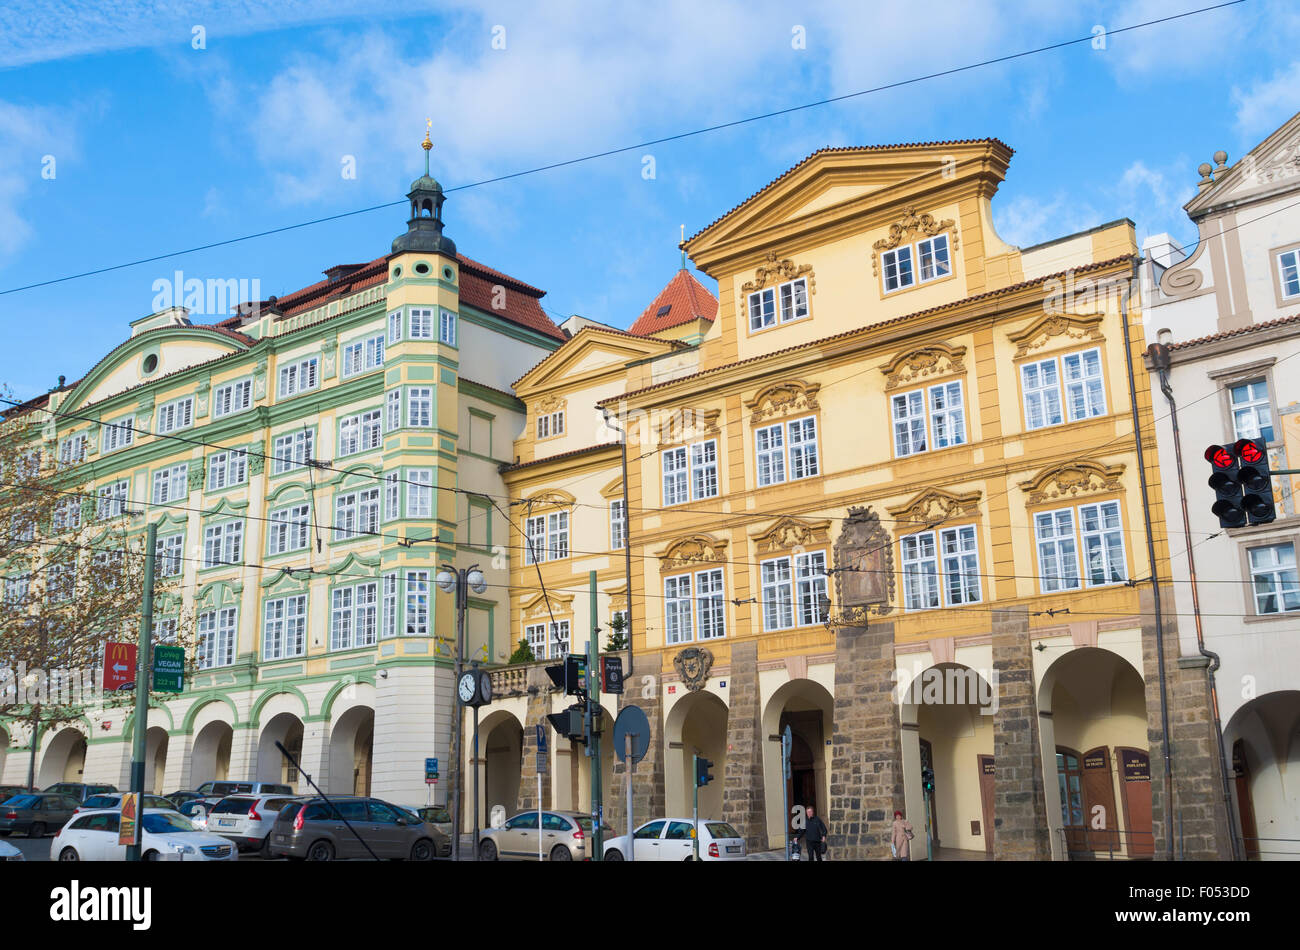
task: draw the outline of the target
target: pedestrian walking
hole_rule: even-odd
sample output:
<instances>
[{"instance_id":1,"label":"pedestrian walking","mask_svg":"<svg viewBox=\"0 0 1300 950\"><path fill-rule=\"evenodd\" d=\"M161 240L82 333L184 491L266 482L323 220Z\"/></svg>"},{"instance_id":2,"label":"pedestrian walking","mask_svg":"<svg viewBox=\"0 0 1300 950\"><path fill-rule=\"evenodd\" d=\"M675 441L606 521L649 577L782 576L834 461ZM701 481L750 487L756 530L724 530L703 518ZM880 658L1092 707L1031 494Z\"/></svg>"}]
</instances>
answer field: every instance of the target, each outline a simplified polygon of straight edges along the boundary
<instances>
[{"instance_id":1,"label":"pedestrian walking","mask_svg":"<svg viewBox=\"0 0 1300 950\"><path fill-rule=\"evenodd\" d=\"M827 846L828 829L824 822L815 813L814 805L807 805L806 810L806 820L804 829L800 831L797 837L803 840L808 856L809 861L823 861Z\"/></svg>"},{"instance_id":2,"label":"pedestrian walking","mask_svg":"<svg viewBox=\"0 0 1300 950\"><path fill-rule=\"evenodd\" d=\"M911 824L905 820L901 811L895 811L892 825L891 846L891 852L895 861L910 861L910 843L914 836L914 832Z\"/></svg>"}]
</instances>

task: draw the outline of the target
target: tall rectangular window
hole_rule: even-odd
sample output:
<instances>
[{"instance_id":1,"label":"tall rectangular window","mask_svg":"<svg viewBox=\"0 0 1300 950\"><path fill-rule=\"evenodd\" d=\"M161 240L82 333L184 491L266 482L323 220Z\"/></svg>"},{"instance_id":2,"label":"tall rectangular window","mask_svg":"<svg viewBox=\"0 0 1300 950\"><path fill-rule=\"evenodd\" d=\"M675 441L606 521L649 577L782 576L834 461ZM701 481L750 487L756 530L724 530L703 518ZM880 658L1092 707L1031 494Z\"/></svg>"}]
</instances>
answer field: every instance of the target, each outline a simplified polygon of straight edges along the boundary
<instances>
[{"instance_id":1,"label":"tall rectangular window","mask_svg":"<svg viewBox=\"0 0 1300 950\"><path fill-rule=\"evenodd\" d=\"M280 368L278 378L278 397L284 398L303 392L315 389L319 382L318 371L319 357L312 357L296 361Z\"/></svg>"},{"instance_id":2,"label":"tall rectangular window","mask_svg":"<svg viewBox=\"0 0 1300 950\"><path fill-rule=\"evenodd\" d=\"M157 433L168 433L190 427L193 421L193 396L189 396L170 401L159 407L157 417Z\"/></svg>"},{"instance_id":3,"label":"tall rectangular window","mask_svg":"<svg viewBox=\"0 0 1300 950\"><path fill-rule=\"evenodd\" d=\"M237 630L237 607L229 607L200 613L198 620L197 664L200 669L206 669L233 664Z\"/></svg>"},{"instance_id":4,"label":"tall rectangular window","mask_svg":"<svg viewBox=\"0 0 1300 950\"><path fill-rule=\"evenodd\" d=\"M134 437L134 425L135 421L133 416L127 416L114 421L104 424L102 435L102 452L106 453L132 445Z\"/></svg>"},{"instance_id":5,"label":"tall rectangular window","mask_svg":"<svg viewBox=\"0 0 1300 950\"><path fill-rule=\"evenodd\" d=\"M1300 609L1300 579L1297 574L1297 566L1294 543L1284 543L1248 549L1251 581L1257 614L1264 615L1291 611Z\"/></svg>"},{"instance_id":6,"label":"tall rectangular window","mask_svg":"<svg viewBox=\"0 0 1300 950\"><path fill-rule=\"evenodd\" d=\"M940 606L939 593L938 558L934 532L928 531L902 537L900 542L904 593L904 605L906 610L934 609Z\"/></svg>"},{"instance_id":7,"label":"tall rectangular window","mask_svg":"<svg viewBox=\"0 0 1300 950\"><path fill-rule=\"evenodd\" d=\"M402 338L403 324L403 315L400 309L388 313L388 342L390 345L400 342Z\"/></svg>"},{"instance_id":8,"label":"tall rectangular window","mask_svg":"<svg viewBox=\"0 0 1300 950\"><path fill-rule=\"evenodd\" d=\"M666 642L672 644L693 641L692 574L664 578L665 591Z\"/></svg>"},{"instance_id":9,"label":"tall rectangular window","mask_svg":"<svg viewBox=\"0 0 1300 950\"><path fill-rule=\"evenodd\" d=\"M942 529L939 534L940 551L942 559L942 575L946 603L950 606L980 602L981 590L975 525Z\"/></svg>"},{"instance_id":10,"label":"tall rectangular window","mask_svg":"<svg viewBox=\"0 0 1300 950\"><path fill-rule=\"evenodd\" d=\"M401 427L401 389L394 389L387 392L386 397L386 423L388 431L395 431Z\"/></svg>"},{"instance_id":11,"label":"tall rectangular window","mask_svg":"<svg viewBox=\"0 0 1300 950\"><path fill-rule=\"evenodd\" d=\"M457 314L443 308L440 312L440 320L439 339L441 343L453 346L457 346Z\"/></svg>"},{"instance_id":12,"label":"tall rectangular window","mask_svg":"<svg viewBox=\"0 0 1300 950\"><path fill-rule=\"evenodd\" d=\"M400 518L401 477L399 472L386 472L384 476L384 521L391 521Z\"/></svg>"},{"instance_id":13,"label":"tall rectangular window","mask_svg":"<svg viewBox=\"0 0 1300 950\"><path fill-rule=\"evenodd\" d=\"M535 516L527 519L525 524L524 553L524 564L529 565L546 560L546 521L545 516Z\"/></svg>"},{"instance_id":14,"label":"tall rectangular window","mask_svg":"<svg viewBox=\"0 0 1300 950\"><path fill-rule=\"evenodd\" d=\"M411 427L432 427L433 388L429 387L408 387L407 394L408 411L407 418L407 425Z\"/></svg>"},{"instance_id":15,"label":"tall rectangular window","mask_svg":"<svg viewBox=\"0 0 1300 950\"><path fill-rule=\"evenodd\" d=\"M364 535L372 535L378 532L379 518L380 488L373 488L348 492L336 496L335 505L334 537L335 541L352 539Z\"/></svg>"},{"instance_id":16,"label":"tall rectangular window","mask_svg":"<svg viewBox=\"0 0 1300 950\"><path fill-rule=\"evenodd\" d=\"M696 500L718 496L717 441L712 439L698 443L690 445L691 479L691 499Z\"/></svg>"},{"instance_id":17,"label":"tall rectangular window","mask_svg":"<svg viewBox=\"0 0 1300 950\"><path fill-rule=\"evenodd\" d=\"M207 491L215 491L242 484L247 481L247 451L240 449L231 449L215 453L208 459Z\"/></svg>"},{"instance_id":18,"label":"tall rectangular window","mask_svg":"<svg viewBox=\"0 0 1300 950\"><path fill-rule=\"evenodd\" d=\"M963 388L961 380L957 380L895 395L891 399L891 412L896 456L901 457L963 444L968 441L964 420Z\"/></svg>"},{"instance_id":19,"label":"tall rectangular window","mask_svg":"<svg viewBox=\"0 0 1300 950\"><path fill-rule=\"evenodd\" d=\"M1235 439L1262 439L1266 442L1274 442L1274 431L1271 409L1271 402L1267 382L1262 379L1230 386L1229 393Z\"/></svg>"},{"instance_id":20,"label":"tall rectangular window","mask_svg":"<svg viewBox=\"0 0 1300 950\"><path fill-rule=\"evenodd\" d=\"M432 478L433 474L431 469L411 469L406 472L407 486L407 518L432 518Z\"/></svg>"},{"instance_id":21,"label":"tall rectangular window","mask_svg":"<svg viewBox=\"0 0 1300 950\"><path fill-rule=\"evenodd\" d=\"M617 550L625 547L627 543L627 525L626 510L622 499L615 499L610 502L611 549Z\"/></svg>"},{"instance_id":22,"label":"tall rectangular window","mask_svg":"<svg viewBox=\"0 0 1300 950\"><path fill-rule=\"evenodd\" d=\"M1065 386L1065 397L1069 421L1075 421L1105 415L1106 409L1099 348L1078 353L1062 356L1062 374Z\"/></svg>"},{"instance_id":23,"label":"tall rectangular window","mask_svg":"<svg viewBox=\"0 0 1300 950\"><path fill-rule=\"evenodd\" d=\"M929 387L930 417L929 419L933 444L936 449L965 444L967 440L964 422L964 409L962 395L962 384L959 380Z\"/></svg>"},{"instance_id":24,"label":"tall rectangular window","mask_svg":"<svg viewBox=\"0 0 1300 950\"><path fill-rule=\"evenodd\" d=\"M541 624L525 625L525 637L536 660L547 659L547 624Z\"/></svg>"},{"instance_id":25,"label":"tall rectangular window","mask_svg":"<svg viewBox=\"0 0 1300 950\"><path fill-rule=\"evenodd\" d=\"M268 547L268 555L276 555L307 548L310 513L309 505L303 504L270 511L267 529Z\"/></svg>"},{"instance_id":26,"label":"tall rectangular window","mask_svg":"<svg viewBox=\"0 0 1300 950\"><path fill-rule=\"evenodd\" d=\"M569 531L568 512L556 512L547 515L547 560L566 559L569 555Z\"/></svg>"},{"instance_id":27,"label":"tall rectangular window","mask_svg":"<svg viewBox=\"0 0 1300 950\"><path fill-rule=\"evenodd\" d=\"M130 482L126 479L120 479L99 487L97 491L97 518L101 519L115 518L121 516L126 505Z\"/></svg>"},{"instance_id":28,"label":"tall rectangular window","mask_svg":"<svg viewBox=\"0 0 1300 950\"><path fill-rule=\"evenodd\" d=\"M1300 252L1291 250L1279 254L1277 260L1279 271L1279 281L1283 298L1289 298L1300 296Z\"/></svg>"},{"instance_id":29,"label":"tall rectangular window","mask_svg":"<svg viewBox=\"0 0 1300 950\"><path fill-rule=\"evenodd\" d=\"M384 366L384 338L382 334L344 344L342 363L342 376L345 378L366 372Z\"/></svg>"},{"instance_id":30,"label":"tall rectangular window","mask_svg":"<svg viewBox=\"0 0 1300 950\"><path fill-rule=\"evenodd\" d=\"M921 390L893 396L891 402L896 457L902 457L926 451L927 446L924 398Z\"/></svg>"},{"instance_id":31,"label":"tall rectangular window","mask_svg":"<svg viewBox=\"0 0 1300 950\"><path fill-rule=\"evenodd\" d=\"M214 391L212 408L214 419L242 412L252 407L252 379L243 379L220 385Z\"/></svg>"},{"instance_id":32,"label":"tall rectangular window","mask_svg":"<svg viewBox=\"0 0 1300 950\"><path fill-rule=\"evenodd\" d=\"M70 465L79 463L85 460L87 445L87 433L79 433L66 438L60 443L59 452L59 462L64 465Z\"/></svg>"},{"instance_id":33,"label":"tall rectangular window","mask_svg":"<svg viewBox=\"0 0 1300 950\"><path fill-rule=\"evenodd\" d=\"M399 615L398 588L399 577L397 573L388 573L382 577L382 622L381 637L388 638L396 636L400 620Z\"/></svg>"},{"instance_id":34,"label":"tall rectangular window","mask_svg":"<svg viewBox=\"0 0 1300 950\"><path fill-rule=\"evenodd\" d=\"M373 450L382 447L382 434L381 411L377 409L341 419L339 425L338 450L339 456L345 456Z\"/></svg>"},{"instance_id":35,"label":"tall rectangular window","mask_svg":"<svg viewBox=\"0 0 1300 950\"><path fill-rule=\"evenodd\" d=\"M763 606L764 630L768 631L789 629L795 627L794 618L792 580L792 565L789 556L760 562L761 600Z\"/></svg>"},{"instance_id":36,"label":"tall rectangular window","mask_svg":"<svg viewBox=\"0 0 1300 950\"><path fill-rule=\"evenodd\" d=\"M406 635L411 636L426 636L429 632L429 571L406 571Z\"/></svg>"},{"instance_id":37,"label":"tall rectangular window","mask_svg":"<svg viewBox=\"0 0 1300 950\"><path fill-rule=\"evenodd\" d=\"M1055 358L1021 365L1021 372L1026 424L1029 430L1060 424L1064 421L1062 410L1059 378Z\"/></svg>"},{"instance_id":38,"label":"tall rectangular window","mask_svg":"<svg viewBox=\"0 0 1300 950\"><path fill-rule=\"evenodd\" d=\"M181 575L183 568L183 533L175 533L161 536L156 539L155 560L158 574L164 577Z\"/></svg>"},{"instance_id":39,"label":"tall rectangular window","mask_svg":"<svg viewBox=\"0 0 1300 950\"><path fill-rule=\"evenodd\" d=\"M242 561L242 521L230 521L208 526L204 529L204 545L203 568L209 568L237 564Z\"/></svg>"},{"instance_id":40,"label":"tall rectangular window","mask_svg":"<svg viewBox=\"0 0 1300 950\"><path fill-rule=\"evenodd\" d=\"M188 462L162 469L154 473L152 488L152 503L156 505L162 505L185 498L188 493Z\"/></svg>"},{"instance_id":41,"label":"tall rectangular window","mask_svg":"<svg viewBox=\"0 0 1300 950\"><path fill-rule=\"evenodd\" d=\"M265 603L263 633L263 659L269 661L304 655L307 618L307 595L301 594L270 600Z\"/></svg>"},{"instance_id":42,"label":"tall rectangular window","mask_svg":"<svg viewBox=\"0 0 1300 950\"><path fill-rule=\"evenodd\" d=\"M66 496L58 499L53 506L52 525L54 533L80 528L81 520L81 498L76 496Z\"/></svg>"},{"instance_id":43,"label":"tall rectangular window","mask_svg":"<svg viewBox=\"0 0 1300 950\"><path fill-rule=\"evenodd\" d=\"M808 302L807 284L805 278L800 278L780 284L778 288L778 295L780 303L780 318L782 323L788 322L806 317L809 311Z\"/></svg>"},{"instance_id":44,"label":"tall rectangular window","mask_svg":"<svg viewBox=\"0 0 1300 950\"><path fill-rule=\"evenodd\" d=\"M275 437L272 446L272 474L280 474L302 468L313 458L314 446L314 430L304 429Z\"/></svg>"},{"instance_id":45,"label":"tall rectangular window","mask_svg":"<svg viewBox=\"0 0 1300 950\"><path fill-rule=\"evenodd\" d=\"M777 325L776 297L775 288L768 288L749 294L748 303L750 326L751 332Z\"/></svg>"},{"instance_id":46,"label":"tall rectangular window","mask_svg":"<svg viewBox=\"0 0 1300 950\"><path fill-rule=\"evenodd\" d=\"M688 500L688 481L687 450L685 446L666 450L662 454L663 505L667 506L681 504Z\"/></svg>"},{"instance_id":47,"label":"tall rectangular window","mask_svg":"<svg viewBox=\"0 0 1300 950\"><path fill-rule=\"evenodd\" d=\"M1077 589L1081 586L1073 510L1067 509L1035 513L1034 520L1041 586L1044 592L1050 592Z\"/></svg>"},{"instance_id":48,"label":"tall rectangular window","mask_svg":"<svg viewBox=\"0 0 1300 950\"><path fill-rule=\"evenodd\" d=\"M785 468L785 449L784 426L780 424L760 428L755 431L755 439L757 482L759 486L783 483L786 479Z\"/></svg>"},{"instance_id":49,"label":"tall rectangular window","mask_svg":"<svg viewBox=\"0 0 1300 950\"><path fill-rule=\"evenodd\" d=\"M910 245L905 245L893 250L883 252L882 257L884 288L886 293L911 286L915 283L912 260L912 249Z\"/></svg>"},{"instance_id":50,"label":"tall rectangular window","mask_svg":"<svg viewBox=\"0 0 1300 950\"><path fill-rule=\"evenodd\" d=\"M1079 507L1079 518L1088 586L1097 586L1124 582L1127 578L1127 573L1120 508L1117 500Z\"/></svg>"},{"instance_id":51,"label":"tall rectangular window","mask_svg":"<svg viewBox=\"0 0 1300 950\"><path fill-rule=\"evenodd\" d=\"M951 273L947 235L939 235L916 244L920 281L923 282L946 276Z\"/></svg>"},{"instance_id":52,"label":"tall rectangular window","mask_svg":"<svg viewBox=\"0 0 1300 950\"><path fill-rule=\"evenodd\" d=\"M795 582L794 599L798 626L810 626L822 622L821 606L823 598L828 597L826 566L826 555L824 551L819 551L794 555L794 578Z\"/></svg>"}]
</instances>

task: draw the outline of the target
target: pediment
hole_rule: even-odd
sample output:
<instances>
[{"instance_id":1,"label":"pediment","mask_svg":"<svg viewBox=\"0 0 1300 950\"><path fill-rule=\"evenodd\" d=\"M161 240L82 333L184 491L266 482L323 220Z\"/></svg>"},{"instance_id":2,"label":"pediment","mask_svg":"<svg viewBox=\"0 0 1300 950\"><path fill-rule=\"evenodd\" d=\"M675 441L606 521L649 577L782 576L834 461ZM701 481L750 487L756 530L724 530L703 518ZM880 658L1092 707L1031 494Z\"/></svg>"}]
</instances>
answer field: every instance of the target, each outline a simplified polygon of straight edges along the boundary
<instances>
[{"instance_id":1,"label":"pediment","mask_svg":"<svg viewBox=\"0 0 1300 950\"><path fill-rule=\"evenodd\" d=\"M537 493L525 499L525 508L530 514L535 512L553 508L560 508L571 509L576 503L576 497L572 494L561 489L553 489Z\"/></svg>"},{"instance_id":2,"label":"pediment","mask_svg":"<svg viewBox=\"0 0 1300 950\"><path fill-rule=\"evenodd\" d=\"M521 398L536 391L577 381L584 381L610 373L622 373L627 363L669 351L677 346L675 342L652 338L639 337L593 327L585 327L523 375L513 386Z\"/></svg>"},{"instance_id":3,"label":"pediment","mask_svg":"<svg viewBox=\"0 0 1300 950\"><path fill-rule=\"evenodd\" d=\"M139 385L231 354L248 350L248 344L211 328L198 326L175 326L148 331L128 340L114 349L92 368L61 404L65 411L80 406L95 404ZM144 363L147 356L157 356L157 367L146 376L144 372Z\"/></svg>"},{"instance_id":4,"label":"pediment","mask_svg":"<svg viewBox=\"0 0 1300 950\"><path fill-rule=\"evenodd\" d=\"M1061 312L1048 312L1021 329L1008 334L1010 341L1016 345L1015 357L1020 358L1045 347L1050 343L1061 345L1095 342L1105 340L1100 328L1104 315L1100 313L1084 314Z\"/></svg>"},{"instance_id":5,"label":"pediment","mask_svg":"<svg viewBox=\"0 0 1300 950\"><path fill-rule=\"evenodd\" d=\"M1020 488L1028 494L1028 504L1032 505L1070 499L1085 495L1118 491L1122 488L1120 479L1125 467L1123 463L1112 466L1086 459L1079 459L1042 469L1033 478L1020 483Z\"/></svg>"},{"instance_id":6,"label":"pediment","mask_svg":"<svg viewBox=\"0 0 1300 950\"><path fill-rule=\"evenodd\" d=\"M560 615L569 616L573 614L573 605L574 595L567 595L554 592L549 592L549 599L547 594L539 593L523 603L520 608L522 617L525 621L536 620L546 620L552 615Z\"/></svg>"},{"instance_id":7,"label":"pediment","mask_svg":"<svg viewBox=\"0 0 1300 950\"><path fill-rule=\"evenodd\" d=\"M888 509L892 518L900 524L900 530L906 524L934 524L959 516L978 516L981 493L977 490L965 493L953 493L939 489L928 489L919 493L900 506Z\"/></svg>"},{"instance_id":8,"label":"pediment","mask_svg":"<svg viewBox=\"0 0 1300 950\"><path fill-rule=\"evenodd\" d=\"M1300 113L1297 113L1233 165L1212 170L1213 182L1183 207L1194 218L1224 204L1236 203L1249 198L1300 188Z\"/></svg>"},{"instance_id":9,"label":"pediment","mask_svg":"<svg viewBox=\"0 0 1300 950\"><path fill-rule=\"evenodd\" d=\"M964 374L966 370L964 359L966 348L962 346L952 346L940 341L901 352L880 368L886 377L885 387L886 391L943 376Z\"/></svg>"},{"instance_id":10,"label":"pediment","mask_svg":"<svg viewBox=\"0 0 1300 950\"><path fill-rule=\"evenodd\" d=\"M829 544L829 519L810 521L787 516L779 519L762 533L756 536L752 540L760 554L803 548L821 544Z\"/></svg>"},{"instance_id":11,"label":"pediment","mask_svg":"<svg viewBox=\"0 0 1300 950\"><path fill-rule=\"evenodd\" d=\"M817 383L808 384L797 380L791 380L772 384L759 391L752 399L745 402L746 408L750 410L750 425L758 425L769 419L816 411L820 408L817 397L820 387Z\"/></svg>"},{"instance_id":12,"label":"pediment","mask_svg":"<svg viewBox=\"0 0 1300 950\"><path fill-rule=\"evenodd\" d=\"M701 534L680 538L674 541L656 555L660 558L662 567L671 569L685 567L703 563L725 562L725 551L728 541Z\"/></svg>"}]
</instances>

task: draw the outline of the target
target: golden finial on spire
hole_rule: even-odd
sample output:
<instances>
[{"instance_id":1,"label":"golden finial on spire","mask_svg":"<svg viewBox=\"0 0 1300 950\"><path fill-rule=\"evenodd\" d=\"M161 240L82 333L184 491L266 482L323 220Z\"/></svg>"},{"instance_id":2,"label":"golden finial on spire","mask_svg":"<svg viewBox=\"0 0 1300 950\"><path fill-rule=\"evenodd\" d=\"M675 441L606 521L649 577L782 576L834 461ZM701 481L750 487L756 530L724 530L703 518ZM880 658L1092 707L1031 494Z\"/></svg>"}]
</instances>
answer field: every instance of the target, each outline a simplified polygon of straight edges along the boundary
<instances>
[{"instance_id":1,"label":"golden finial on spire","mask_svg":"<svg viewBox=\"0 0 1300 950\"><path fill-rule=\"evenodd\" d=\"M431 118L426 118L426 137L422 143L422 147L426 152L432 149L433 145L431 138Z\"/></svg>"}]
</instances>

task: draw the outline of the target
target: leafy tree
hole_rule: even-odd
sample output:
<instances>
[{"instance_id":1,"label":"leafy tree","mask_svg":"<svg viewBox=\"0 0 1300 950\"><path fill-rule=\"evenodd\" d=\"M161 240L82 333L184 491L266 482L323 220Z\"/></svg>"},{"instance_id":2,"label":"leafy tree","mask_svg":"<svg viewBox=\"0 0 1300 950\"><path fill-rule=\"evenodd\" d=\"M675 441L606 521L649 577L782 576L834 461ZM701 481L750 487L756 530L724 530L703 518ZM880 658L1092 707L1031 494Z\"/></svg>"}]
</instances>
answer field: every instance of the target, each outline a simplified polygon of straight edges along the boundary
<instances>
[{"instance_id":1,"label":"leafy tree","mask_svg":"<svg viewBox=\"0 0 1300 950\"><path fill-rule=\"evenodd\" d=\"M534 662L536 658L531 647L526 638L520 639L516 648L508 660L508 664L516 664Z\"/></svg>"},{"instance_id":2,"label":"leafy tree","mask_svg":"<svg viewBox=\"0 0 1300 950\"><path fill-rule=\"evenodd\" d=\"M41 405L25 404L0 414L0 630L0 724L25 737L29 747L28 784L35 784L36 751L42 736L52 729L111 708L134 705L133 692L101 693L103 652L108 639L137 643L144 583L144 512L131 512L129 498L98 498L93 485L94 465L86 461L85 442L56 443L55 416ZM154 640L188 646L193 625L181 615L175 580L155 569L155 617L170 604L178 614L163 627L155 626ZM9 399L8 390L0 386L0 396Z\"/></svg>"}]
</instances>

